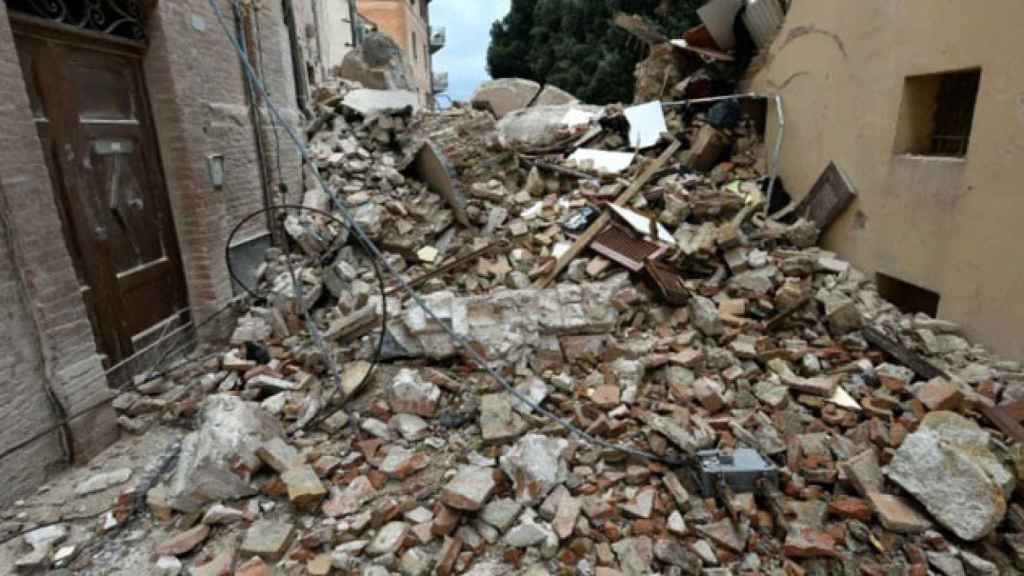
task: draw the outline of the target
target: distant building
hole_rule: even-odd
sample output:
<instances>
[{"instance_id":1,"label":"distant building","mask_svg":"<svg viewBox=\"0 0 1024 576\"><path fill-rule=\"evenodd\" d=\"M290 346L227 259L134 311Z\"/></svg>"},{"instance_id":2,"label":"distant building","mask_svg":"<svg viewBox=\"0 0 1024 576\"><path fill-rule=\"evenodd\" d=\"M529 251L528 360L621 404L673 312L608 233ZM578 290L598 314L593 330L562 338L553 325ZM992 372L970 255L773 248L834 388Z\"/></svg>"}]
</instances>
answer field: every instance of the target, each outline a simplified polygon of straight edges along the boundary
<instances>
[{"instance_id":1,"label":"distant building","mask_svg":"<svg viewBox=\"0 0 1024 576\"><path fill-rule=\"evenodd\" d=\"M306 76L311 84L318 84L335 75L335 71L341 64L345 56L359 45L364 25L357 11L356 0L311 0L297 4L296 8L301 10L300 19L304 25L302 45L306 64Z\"/></svg>"},{"instance_id":2,"label":"distant building","mask_svg":"<svg viewBox=\"0 0 1024 576\"><path fill-rule=\"evenodd\" d=\"M388 35L397 42L402 49L413 71L414 79L423 105L432 105L435 92L432 55L444 47L446 39L444 29L431 28L429 17L429 0L358 0L358 11L360 15L375 24L379 31Z\"/></svg>"}]
</instances>

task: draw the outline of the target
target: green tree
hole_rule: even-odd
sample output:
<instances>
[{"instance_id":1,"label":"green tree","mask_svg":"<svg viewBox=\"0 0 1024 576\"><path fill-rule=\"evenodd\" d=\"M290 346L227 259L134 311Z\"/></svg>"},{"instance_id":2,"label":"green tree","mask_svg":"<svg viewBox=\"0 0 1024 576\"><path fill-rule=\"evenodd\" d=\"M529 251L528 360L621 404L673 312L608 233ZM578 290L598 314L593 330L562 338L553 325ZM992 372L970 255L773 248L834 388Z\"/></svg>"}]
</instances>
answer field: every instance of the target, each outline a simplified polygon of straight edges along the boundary
<instances>
[{"instance_id":1,"label":"green tree","mask_svg":"<svg viewBox=\"0 0 1024 576\"><path fill-rule=\"evenodd\" d=\"M632 42L628 34L610 22L613 15L619 11L642 16L655 23L666 36L677 37L697 23L696 10L705 0L512 0L510 13L493 25L487 59L489 72L493 78L519 77L559 86L587 102L597 104L632 101L633 92L633 69L647 53Z\"/></svg>"}]
</instances>

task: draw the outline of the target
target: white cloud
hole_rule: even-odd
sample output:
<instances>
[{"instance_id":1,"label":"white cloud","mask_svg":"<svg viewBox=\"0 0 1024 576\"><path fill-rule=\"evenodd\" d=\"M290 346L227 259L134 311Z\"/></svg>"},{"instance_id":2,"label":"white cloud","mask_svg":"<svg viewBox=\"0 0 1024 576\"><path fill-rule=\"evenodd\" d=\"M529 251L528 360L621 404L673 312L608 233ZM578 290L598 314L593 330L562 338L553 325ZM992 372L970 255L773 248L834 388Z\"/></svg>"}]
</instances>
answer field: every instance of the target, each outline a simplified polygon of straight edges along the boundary
<instances>
[{"instance_id":1,"label":"white cloud","mask_svg":"<svg viewBox=\"0 0 1024 576\"><path fill-rule=\"evenodd\" d=\"M511 0L433 0L430 4L430 25L446 27L447 45L434 55L433 66L435 72L449 72L449 96L455 100L468 100L475 88L489 77L486 71L486 55L490 40L491 24L508 13Z\"/></svg>"}]
</instances>

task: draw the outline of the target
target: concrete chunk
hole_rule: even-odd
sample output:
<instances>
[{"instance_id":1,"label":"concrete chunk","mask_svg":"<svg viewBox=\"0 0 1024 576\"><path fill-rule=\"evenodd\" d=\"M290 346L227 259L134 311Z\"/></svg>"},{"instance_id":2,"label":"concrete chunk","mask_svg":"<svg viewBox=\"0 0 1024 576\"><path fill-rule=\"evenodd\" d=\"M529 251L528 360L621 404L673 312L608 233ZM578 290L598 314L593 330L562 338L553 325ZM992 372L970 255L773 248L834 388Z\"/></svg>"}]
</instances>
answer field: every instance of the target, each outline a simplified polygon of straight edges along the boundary
<instances>
[{"instance_id":1,"label":"concrete chunk","mask_svg":"<svg viewBox=\"0 0 1024 576\"><path fill-rule=\"evenodd\" d=\"M284 473L289 469L302 463L304 460L297 450L280 437L275 437L263 443L257 450L256 453L260 460L278 473Z\"/></svg>"},{"instance_id":2,"label":"concrete chunk","mask_svg":"<svg viewBox=\"0 0 1024 576\"><path fill-rule=\"evenodd\" d=\"M240 551L243 557L258 556L263 560L269 562L276 562L283 557L291 541L294 531L294 527L291 523L269 520L258 520L246 532Z\"/></svg>"},{"instance_id":3,"label":"concrete chunk","mask_svg":"<svg viewBox=\"0 0 1024 576\"><path fill-rule=\"evenodd\" d=\"M424 380L418 371L409 369L402 369L393 380L390 387L390 403L394 411L415 414L425 417L432 417L436 415L441 392L437 386Z\"/></svg>"},{"instance_id":4,"label":"concrete chunk","mask_svg":"<svg viewBox=\"0 0 1024 576\"><path fill-rule=\"evenodd\" d=\"M415 92L403 90L387 90L357 89L348 93L343 100L343 105L347 108L364 116L368 116L375 113L397 113L407 109L419 110L419 99Z\"/></svg>"},{"instance_id":5,"label":"concrete chunk","mask_svg":"<svg viewBox=\"0 0 1024 576\"><path fill-rule=\"evenodd\" d=\"M611 546L619 560L624 576L647 576L652 574L651 565L654 559L654 551L651 539L646 536L622 539Z\"/></svg>"},{"instance_id":6,"label":"concrete chunk","mask_svg":"<svg viewBox=\"0 0 1024 576\"><path fill-rule=\"evenodd\" d=\"M404 522L396 521L384 525L366 548L367 554L371 556L377 556L394 553L398 550L402 542L409 530L409 525Z\"/></svg>"},{"instance_id":7,"label":"concrete chunk","mask_svg":"<svg viewBox=\"0 0 1024 576\"><path fill-rule=\"evenodd\" d=\"M331 487L331 498L323 506L323 512L328 516L334 518L358 512L364 504L375 497L377 492L366 476L358 476L342 490L335 487Z\"/></svg>"},{"instance_id":8,"label":"concrete chunk","mask_svg":"<svg viewBox=\"0 0 1024 576\"><path fill-rule=\"evenodd\" d=\"M206 525L200 524L188 530L177 534L157 545L154 549L154 554L158 556L179 556L188 553L196 547L206 539L210 532L210 527Z\"/></svg>"},{"instance_id":9,"label":"concrete chunk","mask_svg":"<svg viewBox=\"0 0 1024 576\"><path fill-rule=\"evenodd\" d=\"M471 98L472 105L476 108L491 111L499 120L511 112L527 107L531 103L541 90L541 85L533 81L519 78L504 78L487 81L478 86ZM562 102L550 102L556 104Z\"/></svg>"},{"instance_id":10,"label":"concrete chunk","mask_svg":"<svg viewBox=\"0 0 1024 576\"><path fill-rule=\"evenodd\" d=\"M123 468L109 472L98 474L91 477L78 484L75 488L76 495L81 496L103 491L128 481L132 475L132 470L129 468Z\"/></svg>"},{"instance_id":11,"label":"concrete chunk","mask_svg":"<svg viewBox=\"0 0 1024 576\"><path fill-rule=\"evenodd\" d=\"M290 501L300 508L312 508L318 505L323 498L327 495L327 491L312 467L306 464L302 464L291 468L281 475L281 480L286 484Z\"/></svg>"},{"instance_id":12,"label":"concrete chunk","mask_svg":"<svg viewBox=\"0 0 1024 576\"><path fill-rule=\"evenodd\" d=\"M724 325L719 315L718 309L714 302L709 299L699 296L694 296L690 301L690 308L691 320L696 328L704 335L708 337L716 337L724 334Z\"/></svg>"},{"instance_id":13,"label":"concrete chunk","mask_svg":"<svg viewBox=\"0 0 1024 576\"><path fill-rule=\"evenodd\" d=\"M167 503L171 508L184 512L197 512L210 502L230 500L253 495L257 492L239 472L232 468L232 462L244 469L257 470L261 464L256 452L267 440L284 434L278 421L260 409L258 405L230 395L214 395L207 399L200 413L200 429L185 437L175 469L167 483Z\"/></svg>"},{"instance_id":14,"label":"concrete chunk","mask_svg":"<svg viewBox=\"0 0 1024 576\"><path fill-rule=\"evenodd\" d=\"M491 496L496 488L496 484L493 477L493 469L475 466L463 466L456 475L445 487L441 496L442 501L447 505L460 510L473 511L480 510Z\"/></svg>"},{"instance_id":15,"label":"concrete chunk","mask_svg":"<svg viewBox=\"0 0 1024 576\"><path fill-rule=\"evenodd\" d=\"M1006 495L993 476L1003 479L1012 478L979 438L984 434L977 425L954 413L948 412L932 412L924 420L918 430L904 440L890 464L888 474L891 479L914 496L942 525L964 540L971 541L979 540L992 532L1005 516L1007 508Z\"/></svg>"},{"instance_id":16,"label":"concrete chunk","mask_svg":"<svg viewBox=\"0 0 1024 576\"><path fill-rule=\"evenodd\" d=\"M498 499L490 502L484 507L480 514L481 518L488 524L499 530L505 531L515 521L523 507L519 502L511 499Z\"/></svg>"},{"instance_id":17,"label":"concrete chunk","mask_svg":"<svg viewBox=\"0 0 1024 576\"><path fill-rule=\"evenodd\" d=\"M500 460L501 469L514 481L517 500L524 503L541 501L555 486L563 483L568 477L568 470L563 455L569 446L568 440L560 438L551 438L536 434L530 434L520 439Z\"/></svg>"},{"instance_id":18,"label":"concrete chunk","mask_svg":"<svg viewBox=\"0 0 1024 576\"><path fill-rule=\"evenodd\" d=\"M874 513L878 515L879 521L886 530L902 534L917 534L922 533L931 528L932 524L929 520L908 505L902 498L876 492L866 495Z\"/></svg>"},{"instance_id":19,"label":"concrete chunk","mask_svg":"<svg viewBox=\"0 0 1024 576\"><path fill-rule=\"evenodd\" d=\"M488 443L498 443L517 438L525 431L526 425L521 415L513 409L513 400L510 394L506 393L488 394L481 397L480 404L480 415L479 419L483 440Z\"/></svg>"}]
</instances>

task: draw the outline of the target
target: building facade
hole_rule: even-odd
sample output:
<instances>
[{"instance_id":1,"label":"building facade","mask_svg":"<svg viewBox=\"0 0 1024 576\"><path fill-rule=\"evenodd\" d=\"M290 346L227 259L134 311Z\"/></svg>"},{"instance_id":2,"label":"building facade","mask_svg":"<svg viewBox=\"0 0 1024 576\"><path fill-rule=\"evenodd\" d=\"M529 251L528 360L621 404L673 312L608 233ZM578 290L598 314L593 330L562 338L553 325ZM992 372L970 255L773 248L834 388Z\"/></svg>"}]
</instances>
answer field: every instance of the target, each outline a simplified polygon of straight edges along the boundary
<instances>
[{"instance_id":1,"label":"building facade","mask_svg":"<svg viewBox=\"0 0 1024 576\"><path fill-rule=\"evenodd\" d=\"M435 91L432 55L445 46L445 30L438 28L430 28L429 0L357 0L359 14L377 26L379 31L390 36L399 45L412 69L414 78L422 104L426 106L432 105Z\"/></svg>"},{"instance_id":2,"label":"building facade","mask_svg":"<svg viewBox=\"0 0 1024 576\"><path fill-rule=\"evenodd\" d=\"M861 2L793 0L783 29L768 52L765 65L752 80L752 88L783 95L786 122L780 172L787 189L799 197L807 192L830 161L835 161L859 190L859 198L829 230L824 243L866 271L876 274L882 294L899 305L960 323L970 338L1014 359L1024 358L1024 340L1016 337L1024 320L1022 249L1018 233L1024 205L1018 169L1024 156L1024 77L1017 57L1021 43L1018 23L1024 19L1024 4L1014 0L993 0L977 6L956 2L866 0Z\"/></svg>"},{"instance_id":3,"label":"building facade","mask_svg":"<svg viewBox=\"0 0 1024 576\"><path fill-rule=\"evenodd\" d=\"M304 25L300 27L303 39L304 56L307 63L306 75L311 84L317 84L336 76L336 70L349 52L359 45L360 19L355 0L309 0L296 5Z\"/></svg>"},{"instance_id":4,"label":"building facade","mask_svg":"<svg viewBox=\"0 0 1024 576\"><path fill-rule=\"evenodd\" d=\"M53 469L90 457L118 436L117 421L109 405L116 372L105 371L127 362L128 375L147 366L134 361L163 333L207 319L234 297L224 255L231 229L246 215L282 197L296 198L303 188L299 155L283 134L275 134L265 106L246 81L230 38L238 39L249 52L273 99L293 127L304 126L306 79L298 50L303 15L292 12L290 0L253 2L217 0L228 30L227 36L208 0L110 0L98 3L10 1L0 5L0 66L4 68L0 117L5 126L0 163L0 361L0 474L5 502L42 483ZM270 239L266 218L254 218L235 238L229 250L240 257L260 258Z\"/></svg>"}]
</instances>

